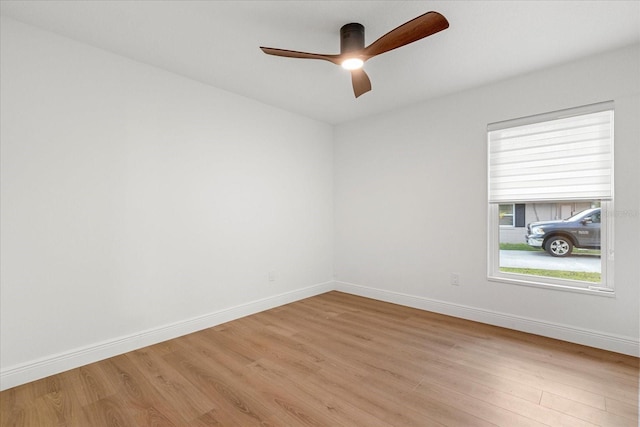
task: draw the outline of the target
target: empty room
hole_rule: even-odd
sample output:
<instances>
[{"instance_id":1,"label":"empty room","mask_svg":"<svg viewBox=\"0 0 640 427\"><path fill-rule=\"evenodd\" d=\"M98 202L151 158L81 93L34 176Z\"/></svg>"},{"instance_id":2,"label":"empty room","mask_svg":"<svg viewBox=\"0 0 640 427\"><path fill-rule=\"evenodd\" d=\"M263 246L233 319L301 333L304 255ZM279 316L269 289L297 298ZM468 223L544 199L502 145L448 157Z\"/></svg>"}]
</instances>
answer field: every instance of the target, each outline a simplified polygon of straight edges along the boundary
<instances>
[{"instance_id":1,"label":"empty room","mask_svg":"<svg viewBox=\"0 0 640 427\"><path fill-rule=\"evenodd\" d=\"M640 339L640 1L126 1L0 0L0 426L578 426L638 427Z\"/></svg>"}]
</instances>

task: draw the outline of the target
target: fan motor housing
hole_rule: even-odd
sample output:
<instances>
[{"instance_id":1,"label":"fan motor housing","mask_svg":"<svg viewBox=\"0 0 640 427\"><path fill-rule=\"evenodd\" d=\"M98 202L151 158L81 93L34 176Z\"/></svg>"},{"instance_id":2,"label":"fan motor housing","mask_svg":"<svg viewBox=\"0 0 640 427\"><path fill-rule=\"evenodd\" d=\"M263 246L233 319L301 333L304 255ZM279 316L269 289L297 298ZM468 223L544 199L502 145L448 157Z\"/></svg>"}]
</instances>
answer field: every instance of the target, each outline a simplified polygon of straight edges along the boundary
<instances>
[{"instance_id":1,"label":"fan motor housing","mask_svg":"<svg viewBox=\"0 0 640 427\"><path fill-rule=\"evenodd\" d=\"M340 50L341 54L353 51L364 49L364 26L358 23L350 23L341 27L340 32Z\"/></svg>"}]
</instances>

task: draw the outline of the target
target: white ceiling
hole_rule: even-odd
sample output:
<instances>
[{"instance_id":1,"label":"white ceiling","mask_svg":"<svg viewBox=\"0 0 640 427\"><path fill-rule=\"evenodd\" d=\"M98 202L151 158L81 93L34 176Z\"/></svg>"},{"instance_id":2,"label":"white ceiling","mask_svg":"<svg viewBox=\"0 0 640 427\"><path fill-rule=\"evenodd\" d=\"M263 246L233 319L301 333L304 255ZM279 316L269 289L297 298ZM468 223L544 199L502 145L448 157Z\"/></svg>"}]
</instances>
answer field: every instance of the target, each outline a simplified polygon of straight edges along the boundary
<instances>
[{"instance_id":1,"label":"white ceiling","mask_svg":"<svg viewBox=\"0 0 640 427\"><path fill-rule=\"evenodd\" d=\"M69 1L1 0L0 12L4 15L231 92L333 124L380 113L429 99L620 47L640 42L640 1L324 1ZM386 53L367 62L365 68L372 81L373 90L355 100L348 72L326 61L291 59L264 55L258 46L265 46L319 53L339 53L339 29L345 23L358 22L364 25L367 45L385 33L407 21L430 10L441 12L450 21L450 28L402 48Z\"/></svg>"}]
</instances>

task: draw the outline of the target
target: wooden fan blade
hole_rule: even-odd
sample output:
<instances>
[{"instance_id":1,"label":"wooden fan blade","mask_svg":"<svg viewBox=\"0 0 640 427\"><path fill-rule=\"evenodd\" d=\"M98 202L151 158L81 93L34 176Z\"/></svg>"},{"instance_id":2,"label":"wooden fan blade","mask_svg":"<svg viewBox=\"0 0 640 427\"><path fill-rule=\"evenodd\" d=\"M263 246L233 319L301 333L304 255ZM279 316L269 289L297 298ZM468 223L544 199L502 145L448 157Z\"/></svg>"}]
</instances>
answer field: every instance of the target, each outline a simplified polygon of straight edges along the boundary
<instances>
[{"instance_id":1,"label":"wooden fan blade","mask_svg":"<svg viewBox=\"0 0 640 427\"><path fill-rule=\"evenodd\" d=\"M351 71L353 89L356 98L365 93L371 90L371 83L368 76L363 69L357 69Z\"/></svg>"},{"instance_id":2,"label":"wooden fan blade","mask_svg":"<svg viewBox=\"0 0 640 427\"><path fill-rule=\"evenodd\" d=\"M271 55L294 58L309 59L314 59L325 60L331 62L335 64L340 65L341 61L340 60L341 55L323 54L319 54L303 52L281 49L265 47L259 47L265 53Z\"/></svg>"},{"instance_id":3,"label":"wooden fan blade","mask_svg":"<svg viewBox=\"0 0 640 427\"><path fill-rule=\"evenodd\" d=\"M449 23L445 17L439 13L431 11L424 14L392 30L381 37L364 49L363 54L369 57L372 57L406 45L443 30L449 27Z\"/></svg>"}]
</instances>

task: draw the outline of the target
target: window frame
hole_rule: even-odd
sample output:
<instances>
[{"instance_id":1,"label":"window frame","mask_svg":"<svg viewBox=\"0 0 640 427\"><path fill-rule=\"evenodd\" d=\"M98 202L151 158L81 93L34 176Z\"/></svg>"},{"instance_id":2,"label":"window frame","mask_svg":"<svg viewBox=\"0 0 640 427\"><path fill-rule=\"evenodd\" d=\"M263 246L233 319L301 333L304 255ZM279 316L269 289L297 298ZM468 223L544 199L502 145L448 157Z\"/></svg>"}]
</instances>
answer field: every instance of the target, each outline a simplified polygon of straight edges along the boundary
<instances>
[{"instance_id":1,"label":"window frame","mask_svg":"<svg viewBox=\"0 0 640 427\"><path fill-rule=\"evenodd\" d=\"M614 216L613 181L611 191L612 196L610 200L599 200L601 205L601 282L593 285L588 282L500 271L500 228L509 226L500 225L500 205L513 204L513 223L515 226L515 204L524 202L522 200L493 203L487 198L488 209L487 264L487 277L489 281L536 287L541 288L590 294L611 297L615 296L614 277ZM515 127L525 124L539 123L572 116L579 116L597 111L611 110L615 114L613 102L609 102L554 112L507 121L512 125L506 127ZM494 124L487 127L487 171L488 189L491 184L491 169L490 164L489 135ZM615 140L612 135L611 145L612 154ZM612 160L611 170L613 176L614 161ZM614 126L614 119L612 115L612 134Z\"/></svg>"}]
</instances>

